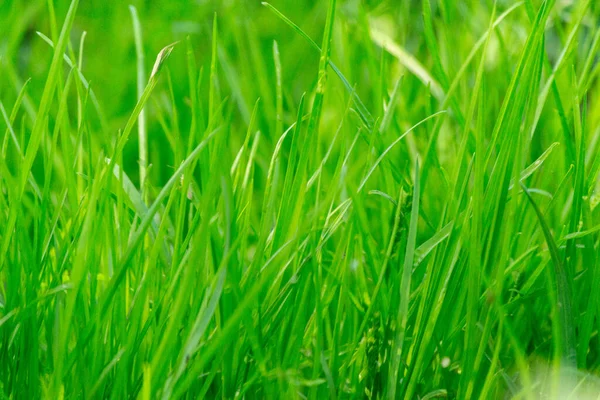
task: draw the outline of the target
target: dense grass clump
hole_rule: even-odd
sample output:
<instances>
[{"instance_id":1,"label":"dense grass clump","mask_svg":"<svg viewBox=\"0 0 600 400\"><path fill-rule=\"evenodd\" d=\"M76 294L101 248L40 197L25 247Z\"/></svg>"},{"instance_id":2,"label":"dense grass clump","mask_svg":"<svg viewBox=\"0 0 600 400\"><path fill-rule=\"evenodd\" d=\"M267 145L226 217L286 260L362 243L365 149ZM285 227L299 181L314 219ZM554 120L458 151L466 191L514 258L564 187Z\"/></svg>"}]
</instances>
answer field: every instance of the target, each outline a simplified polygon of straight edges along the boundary
<instances>
[{"instance_id":1,"label":"dense grass clump","mask_svg":"<svg viewBox=\"0 0 600 400\"><path fill-rule=\"evenodd\" d=\"M428 399L439 398L595 398L600 392L600 196L600 3L594 0L456 0L388 1L351 0L258 2L254 1L134 1L130 7L118 1L10 0L0 2L0 398L144 398L311 398Z\"/></svg>"}]
</instances>

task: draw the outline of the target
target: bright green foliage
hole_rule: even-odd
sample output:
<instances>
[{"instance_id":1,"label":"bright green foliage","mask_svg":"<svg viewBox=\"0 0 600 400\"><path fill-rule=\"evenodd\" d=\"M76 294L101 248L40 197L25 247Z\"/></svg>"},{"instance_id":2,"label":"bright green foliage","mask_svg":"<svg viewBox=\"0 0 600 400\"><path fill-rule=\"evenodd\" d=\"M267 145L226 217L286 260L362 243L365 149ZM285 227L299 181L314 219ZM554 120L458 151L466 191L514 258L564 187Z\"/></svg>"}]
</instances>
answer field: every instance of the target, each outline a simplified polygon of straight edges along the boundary
<instances>
[{"instance_id":1,"label":"bright green foliage","mask_svg":"<svg viewBox=\"0 0 600 400\"><path fill-rule=\"evenodd\" d=\"M600 391L600 5L596 0L472 0L372 1L368 0L290 1L140 1L10 0L0 3L0 399L307 398L431 399L436 398L595 398Z\"/></svg>"}]
</instances>

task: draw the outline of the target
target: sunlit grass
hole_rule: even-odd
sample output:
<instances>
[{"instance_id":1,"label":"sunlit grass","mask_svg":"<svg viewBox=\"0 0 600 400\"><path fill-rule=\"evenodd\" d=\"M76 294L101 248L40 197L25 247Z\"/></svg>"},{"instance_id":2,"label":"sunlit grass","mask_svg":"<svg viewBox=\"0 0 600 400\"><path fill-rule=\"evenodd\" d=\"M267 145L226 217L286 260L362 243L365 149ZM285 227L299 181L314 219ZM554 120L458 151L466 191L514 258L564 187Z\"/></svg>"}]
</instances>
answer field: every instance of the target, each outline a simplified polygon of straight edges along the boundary
<instances>
[{"instance_id":1,"label":"sunlit grass","mask_svg":"<svg viewBox=\"0 0 600 400\"><path fill-rule=\"evenodd\" d=\"M524 398L594 398L600 388L600 324L599 204L600 140L599 73L600 9L594 0L457 1L381 2L331 0L327 2L158 2L152 6L107 2L101 6L75 0L13 1L0 5L0 103L2 141L0 163L0 398L376 398Z\"/></svg>"}]
</instances>

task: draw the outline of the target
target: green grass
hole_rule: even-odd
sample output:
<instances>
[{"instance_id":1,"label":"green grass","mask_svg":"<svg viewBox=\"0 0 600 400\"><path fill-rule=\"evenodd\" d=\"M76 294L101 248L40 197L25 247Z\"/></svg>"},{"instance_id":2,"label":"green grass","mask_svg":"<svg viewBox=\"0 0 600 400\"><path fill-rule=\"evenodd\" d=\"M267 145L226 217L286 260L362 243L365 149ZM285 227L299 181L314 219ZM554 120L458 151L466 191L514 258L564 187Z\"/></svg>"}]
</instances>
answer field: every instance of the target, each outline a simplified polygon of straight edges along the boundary
<instances>
[{"instance_id":1,"label":"green grass","mask_svg":"<svg viewBox=\"0 0 600 400\"><path fill-rule=\"evenodd\" d=\"M597 399L600 389L600 8L596 0L556 0L286 1L131 2L59 0L11 0L0 4L0 399L34 398L200 398L539 399Z\"/></svg>"}]
</instances>

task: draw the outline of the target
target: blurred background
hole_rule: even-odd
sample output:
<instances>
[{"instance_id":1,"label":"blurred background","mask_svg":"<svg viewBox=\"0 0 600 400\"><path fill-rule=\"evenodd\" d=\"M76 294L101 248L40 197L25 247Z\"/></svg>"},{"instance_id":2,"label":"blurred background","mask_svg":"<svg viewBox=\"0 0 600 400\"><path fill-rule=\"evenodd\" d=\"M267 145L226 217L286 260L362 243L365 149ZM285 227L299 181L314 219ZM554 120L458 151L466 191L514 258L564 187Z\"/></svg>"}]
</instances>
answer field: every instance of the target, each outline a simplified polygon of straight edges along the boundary
<instances>
[{"instance_id":1,"label":"blurred background","mask_svg":"<svg viewBox=\"0 0 600 400\"><path fill-rule=\"evenodd\" d=\"M259 157L269 159L276 137L276 86L273 45L277 40L282 65L283 121L285 128L294 121L299 101L303 93L312 91L316 84L319 53L301 36L257 0L187 1L120 1L86 0L80 2L71 38L72 55L82 59L82 70L98 98L105 120L104 128L98 120L90 122L89 130L96 147L108 152L136 103L136 52L129 4L136 6L142 28L146 75L150 71L158 52L168 44L181 40L166 65L169 73L162 77L148 107L150 163L173 166L172 153L163 151L167 142L157 116L163 115L171 123L178 123L183 137L188 130L190 117L183 112L174 115L174 110L186 110L189 97L185 39L189 36L200 70L200 98L205 106L208 102L208 73L210 69L213 20L215 14L218 22L218 70L220 99L227 99L225 108L234 148L241 146L255 101L260 98L258 125L266 140L259 150ZM387 99L399 76L404 75L398 109L393 118L390 137L382 141L388 143L401 132L441 108L440 98L421 96L428 88L391 55L376 45L368 33L375 27L417 59L446 89L476 43L487 30L493 7L492 0L430 0L443 74L434 64L424 34L421 1L339 0L337 9L332 57L375 119L382 116ZM43 88L52 53L50 46L37 35L37 30L50 38L56 37L71 1L65 0L1 0L0 5L0 100L9 113L24 82L31 78L23 106L32 116ZM489 85L489 112L498 111L531 23L531 10L539 8L540 0L521 2L498 0L496 16L519 4L506 18L491 41L486 62L488 77L495 85ZM273 0L272 4L320 45L328 2L308 0L291 1ZM570 26L583 2L560 0L556 5L546 39L548 59L552 62L560 55ZM319 143L325 150L348 103L348 93L337 76L331 74L322 123L323 140ZM456 147L453 138L460 130L460 121L450 117L440 133L439 158L450 163ZM579 43L581 66L598 20L598 2L593 0L584 21ZM477 63L471 63L457 88L455 99L457 107L466 109ZM133 134L124 152L124 166L132 178L137 180L136 139ZM558 120L550 99L538 129L543 130L545 124L557 124ZM169 177L173 168L152 168L153 182L158 185ZM561 71L556 80L568 99L570 80ZM546 137L532 151L538 155L557 138ZM423 150L427 140L413 144ZM32 119L24 118L18 121L29 124ZM77 103L69 105L75 113Z\"/></svg>"}]
</instances>

